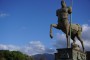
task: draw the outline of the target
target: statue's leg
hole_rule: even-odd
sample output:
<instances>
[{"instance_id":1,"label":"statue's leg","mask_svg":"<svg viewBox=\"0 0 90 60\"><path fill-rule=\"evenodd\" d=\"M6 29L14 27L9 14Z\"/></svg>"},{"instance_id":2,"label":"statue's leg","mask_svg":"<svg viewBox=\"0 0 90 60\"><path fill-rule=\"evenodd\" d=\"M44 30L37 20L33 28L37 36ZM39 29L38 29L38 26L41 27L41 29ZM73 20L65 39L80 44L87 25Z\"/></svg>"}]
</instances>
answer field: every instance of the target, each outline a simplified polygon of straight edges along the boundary
<instances>
[{"instance_id":1,"label":"statue's leg","mask_svg":"<svg viewBox=\"0 0 90 60\"><path fill-rule=\"evenodd\" d=\"M70 43L68 37L68 31L66 32L67 44L67 48L70 48Z\"/></svg>"},{"instance_id":2,"label":"statue's leg","mask_svg":"<svg viewBox=\"0 0 90 60\"><path fill-rule=\"evenodd\" d=\"M57 28L58 25L56 24L51 24L50 27L50 37L53 38L52 29L52 27Z\"/></svg>"},{"instance_id":3,"label":"statue's leg","mask_svg":"<svg viewBox=\"0 0 90 60\"><path fill-rule=\"evenodd\" d=\"M72 45L75 45L76 40L75 39L75 35L71 35L71 38L73 41Z\"/></svg>"},{"instance_id":4,"label":"statue's leg","mask_svg":"<svg viewBox=\"0 0 90 60\"><path fill-rule=\"evenodd\" d=\"M72 35L71 38L73 40L73 44L75 44L76 40L75 41L75 36Z\"/></svg>"},{"instance_id":5,"label":"statue's leg","mask_svg":"<svg viewBox=\"0 0 90 60\"><path fill-rule=\"evenodd\" d=\"M77 36L78 40L82 43L81 44L84 52L84 45L82 40L80 36L82 35L78 33Z\"/></svg>"},{"instance_id":6,"label":"statue's leg","mask_svg":"<svg viewBox=\"0 0 90 60\"><path fill-rule=\"evenodd\" d=\"M66 33L67 43L67 48L70 48L70 42L68 38L69 28L69 24L67 19L64 20L64 25Z\"/></svg>"}]
</instances>

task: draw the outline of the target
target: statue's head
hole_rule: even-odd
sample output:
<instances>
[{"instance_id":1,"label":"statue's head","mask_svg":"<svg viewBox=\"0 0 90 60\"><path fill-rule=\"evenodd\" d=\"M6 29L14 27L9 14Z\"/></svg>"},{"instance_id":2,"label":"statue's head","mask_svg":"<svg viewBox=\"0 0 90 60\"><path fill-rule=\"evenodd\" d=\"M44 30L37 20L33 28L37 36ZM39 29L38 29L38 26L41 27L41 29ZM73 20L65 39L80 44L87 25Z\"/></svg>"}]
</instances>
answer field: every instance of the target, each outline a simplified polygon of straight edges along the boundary
<instances>
[{"instance_id":1,"label":"statue's head","mask_svg":"<svg viewBox=\"0 0 90 60\"><path fill-rule=\"evenodd\" d=\"M61 1L62 8L66 7L66 4L64 0Z\"/></svg>"}]
</instances>

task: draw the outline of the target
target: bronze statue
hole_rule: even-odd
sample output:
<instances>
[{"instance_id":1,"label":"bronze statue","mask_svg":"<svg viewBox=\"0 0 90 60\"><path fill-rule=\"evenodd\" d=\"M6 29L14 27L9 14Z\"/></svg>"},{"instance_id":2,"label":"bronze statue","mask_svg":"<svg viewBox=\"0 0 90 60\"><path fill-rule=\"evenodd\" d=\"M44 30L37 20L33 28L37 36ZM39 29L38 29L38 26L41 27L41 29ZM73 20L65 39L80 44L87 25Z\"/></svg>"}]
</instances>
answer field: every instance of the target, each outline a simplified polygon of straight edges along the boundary
<instances>
[{"instance_id":1,"label":"bronze statue","mask_svg":"<svg viewBox=\"0 0 90 60\"><path fill-rule=\"evenodd\" d=\"M72 8L71 7L67 7L65 2L66 1L62 0L61 3L62 8L57 10L56 11L56 15L58 18L58 24L51 24L50 27L50 37L53 38L52 31L52 27L56 28L57 29L62 30L66 35L67 40L68 42L68 37L70 34L70 24L68 20L68 15L72 13ZM76 40L75 42L75 37L77 37L80 42L81 42L83 50L84 52L84 47L82 39L81 41L81 36L82 28L79 24L71 24L71 39L73 40L73 44L75 44ZM68 43L67 44L67 48L69 48Z\"/></svg>"}]
</instances>

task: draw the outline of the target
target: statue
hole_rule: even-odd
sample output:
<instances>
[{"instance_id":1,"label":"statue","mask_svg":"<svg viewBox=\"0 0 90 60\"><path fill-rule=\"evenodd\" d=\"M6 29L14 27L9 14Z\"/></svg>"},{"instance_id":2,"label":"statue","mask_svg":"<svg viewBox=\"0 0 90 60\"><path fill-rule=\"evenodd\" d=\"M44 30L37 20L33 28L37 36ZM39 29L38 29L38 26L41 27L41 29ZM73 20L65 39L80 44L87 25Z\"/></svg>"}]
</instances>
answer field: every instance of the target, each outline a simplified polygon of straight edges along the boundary
<instances>
[{"instance_id":1,"label":"statue","mask_svg":"<svg viewBox=\"0 0 90 60\"><path fill-rule=\"evenodd\" d=\"M66 34L66 37L68 42L68 37L70 34L70 24L68 20L68 15L72 13L72 8L71 7L67 7L65 2L66 1L62 0L61 3L62 8L61 8L57 10L56 11L56 15L58 18L58 24L51 24L50 27L50 37L53 38L52 31L52 27L53 27L62 31ZM73 40L73 44L75 44L76 40L75 41L75 37L77 37L77 39L81 42L83 50L84 52L84 46L83 42L81 38L82 27L78 24L71 24L71 39ZM69 49L68 43L67 41L67 49L68 47Z\"/></svg>"}]
</instances>

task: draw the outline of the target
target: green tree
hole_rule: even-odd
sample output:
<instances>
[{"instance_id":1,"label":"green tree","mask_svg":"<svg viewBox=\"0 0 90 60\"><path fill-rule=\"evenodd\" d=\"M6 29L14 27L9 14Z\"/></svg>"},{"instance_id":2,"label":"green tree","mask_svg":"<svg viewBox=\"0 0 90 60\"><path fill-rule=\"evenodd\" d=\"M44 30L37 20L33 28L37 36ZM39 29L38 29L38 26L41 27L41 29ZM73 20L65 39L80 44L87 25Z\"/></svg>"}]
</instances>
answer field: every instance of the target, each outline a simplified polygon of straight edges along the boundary
<instances>
[{"instance_id":1,"label":"green tree","mask_svg":"<svg viewBox=\"0 0 90 60\"><path fill-rule=\"evenodd\" d=\"M32 57L22 53L18 51L14 51L4 50L0 50L0 60L33 60L33 58Z\"/></svg>"}]
</instances>

